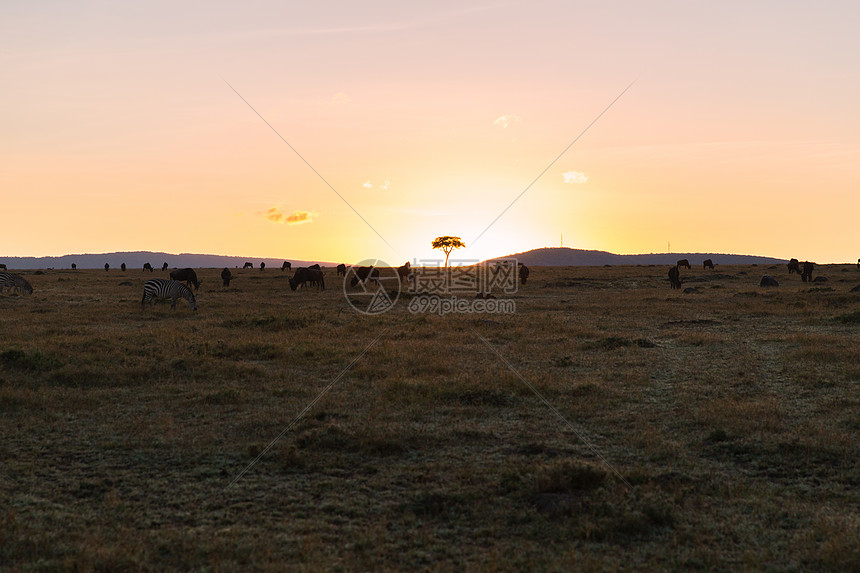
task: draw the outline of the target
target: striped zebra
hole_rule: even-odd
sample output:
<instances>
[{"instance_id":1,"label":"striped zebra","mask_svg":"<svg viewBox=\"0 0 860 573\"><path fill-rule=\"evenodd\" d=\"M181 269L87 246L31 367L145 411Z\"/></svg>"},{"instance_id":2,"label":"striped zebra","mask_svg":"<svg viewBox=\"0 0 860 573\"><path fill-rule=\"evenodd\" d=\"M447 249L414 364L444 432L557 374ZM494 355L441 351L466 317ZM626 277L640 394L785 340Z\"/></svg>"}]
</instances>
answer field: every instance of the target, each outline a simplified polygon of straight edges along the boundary
<instances>
[{"instance_id":1,"label":"striped zebra","mask_svg":"<svg viewBox=\"0 0 860 573\"><path fill-rule=\"evenodd\" d=\"M5 272L0 272L0 292L1 292L8 287L11 293L17 291L20 295L27 294L32 294L33 288L26 279L17 274Z\"/></svg>"},{"instance_id":2,"label":"striped zebra","mask_svg":"<svg viewBox=\"0 0 860 573\"><path fill-rule=\"evenodd\" d=\"M188 301L190 306L193 311L197 311L196 299L191 290L184 284L178 281L157 278L148 280L144 285L143 297L141 302L142 310L145 310L146 301L149 301L151 306L154 306L155 299L164 299L168 298L172 299L171 310L175 310L177 299L182 298Z\"/></svg>"}]
</instances>

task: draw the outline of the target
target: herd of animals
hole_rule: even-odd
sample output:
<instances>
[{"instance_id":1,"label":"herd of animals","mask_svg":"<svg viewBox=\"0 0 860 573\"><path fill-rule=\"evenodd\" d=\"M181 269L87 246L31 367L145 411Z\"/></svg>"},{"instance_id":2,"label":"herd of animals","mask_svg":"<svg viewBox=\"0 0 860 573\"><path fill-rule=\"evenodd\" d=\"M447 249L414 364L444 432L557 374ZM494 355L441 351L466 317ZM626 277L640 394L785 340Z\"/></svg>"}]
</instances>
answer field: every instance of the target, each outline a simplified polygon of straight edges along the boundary
<instances>
[{"instance_id":1,"label":"herd of animals","mask_svg":"<svg viewBox=\"0 0 860 573\"><path fill-rule=\"evenodd\" d=\"M807 261L799 262L798 259L792 258L787 265L789 275L794 274L799 274L803 282L822 282L828 280L824 277L818 277L813 281L812 275L816 263ZM674 266L669 269L668 273L671 289L680 289L682 285L680 274L680 268L692 269L688 259L680 259ZM779 286L779 282L773 277L769 275L763 275L760 284L761 287L772 287ZM714 270L714 264L710 258L703 261L703 270L709 269ZM860 259L858 259L857 265L857 269L860 270Z\"/></svg>"},{"instance_id":2,"label":"herd of animals","mask_svg":"<svg viewBox=\"0 0 860 573\"><path fill-rule=\"evenodd\" d=\"M193 268L172 269L169 279L156 278L145 281L141 306L144 310L148 301L152 307L156 299L171 299L171 309L175 310L176 303L179 298L186 299L192 310L197 311L195 292L201 285ZM318 263L307 267L298 267L288 282L292 291L309 286L325 290L324 272ZM28 281L18 274L8 272L6 265L0 262L0 294L6 290L21 295L32 294L33 288ZM349 268L353 274L349 284L353 287L372 281L380 285L380 270L372 266L362 266ZM808 261L800 262L793 257L787 265L789 274L799 274L803 282L816 282L827 279L819 276L813 281L812 275L815 264ZM680 259L667 271L671 289L682 289L682 284L680 268L692 269L688 259ZM412 272L410 262L396 268L400 280L413 281L415 276ZM519 262L518 273L521 284L525 284L530 274L529 268ZM765 274L760 281L760 286L765 287L779 286L778 280ZM225 267L221 273L224 288L229 286L233 276L229 268ZM346 276L348 269L344 263L336 266L337 276ZM714 262L707 258L703 263L703 270L714 270ZM280 271L293 270L290 261L284 261ZM153 266L148 262L143 265L143 271L155 272ZM243 269L254 268L252 262L245 262ZM164 262L161 271L168 271L168 263ZM501 263L497 262L493 272L498 272ZM260 262L260 271L265 270L265 262ZM110 270L110 264L104 263L105 272ZM126 263L121 263L121 270L126 271ZM860 258L856 267L860 271ZM77 266L73 263L71 269L76 270Z\"/></svg>"}]
</instances>

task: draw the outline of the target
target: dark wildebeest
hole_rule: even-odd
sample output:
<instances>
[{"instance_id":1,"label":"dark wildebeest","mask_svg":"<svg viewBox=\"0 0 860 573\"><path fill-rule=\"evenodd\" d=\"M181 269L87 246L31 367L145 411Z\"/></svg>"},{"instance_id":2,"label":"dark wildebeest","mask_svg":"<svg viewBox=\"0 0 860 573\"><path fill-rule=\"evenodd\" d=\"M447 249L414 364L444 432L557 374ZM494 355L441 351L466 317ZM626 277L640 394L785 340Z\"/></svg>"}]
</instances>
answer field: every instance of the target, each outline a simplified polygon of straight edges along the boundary
<instances>
[{"instance_id":1,"label":"dark wildebeest","mask_svg":"<svg viewBox=\"0 0 860 573\"><path fill-rule=\"evenodd\" d=\"M108 271L110 267L111 266L107 263L105 263L104 267L105 271Z\"/></svg>"},{"instance_id":2,"label":"dark wildebeest","mask_svg":"<svg viewBox=\"0 0 860 573\"><path fill-rule=\"evenodd\" d=\"M411 272L411 264L408 260L405 264L397 268L398 277L401 281L409 276Z\"/></svg>"},{"instance_id":3,"label":"dark wildebeest","mask_svg":"<svg viewBox=\"0 0 860 573\"><path fill-rule=\"evenodd\" d=\"M291 270L291 262L287 261L284 261L281 268L282 272L288 269Z\"/></svg>"},{"instance_id":4,"label":"dark wildebeest","mask_svg":"<svg viewBox=\"0 0 860 573\"><path fill-rule=\"evenodd\" d=\"M668 272L670 283L671 289L681 289L682 282L681 284L679 268L676 264L676 266L670 268Z\"/></svg>"},{"instance_id":5,"label":"dark wildebeest","mask_svg":"<svg viewBox=\"0 0 860 573\"><path fill-rule=\"evenodd\" d=\"M778 287L779 285L778 281L774 277L767 275L763 275L760 282L760 287Z\"/></svg>"},{"instance_id":6,"label":"dark wildebeest","mask_svg":"<svg viewBox=\"0 0 860 573\"><path fill-rule=\"evenodd\" d=\"M676 266L680 269L682 266L690 270L691 266L688 260L689 259L682 259L677 261Z\"/></svg>"},{"instance_id":7,"label":"dark wildebeest","mask_svg":"<svg viewBox=\"0 0 860 573\"><path fill-rule=\"evenodd\" d=\"M350 282L350 286L354 287L360 283L365 284L367 280L372 280L379 284L379 270L374 268L373 266L366 266L353 269L355 273Z\"/></svg>"},{"instance_id":8,"label":"dark wildebeest","mask_svg":"<svg viewBox=\"0 0 860 573\"><path fill-rule=\"evenodd\" d=\"M223 281L223 286L225 287L229 287L230 282L232 278L232 274L229 269L225 267L222 271L221 273L221 277Z\"/></svg>"},{"instance_id":9,"label":"dark wildebeest","mask_svg":"<svg viewBox=\"0 0 860 573\"><path fill-rule=\"evenodd\" d=\"M803 282L812 281L812 275L814 267L814 263L806 261L800 264L802 265L801 277Z\"/></svg>"},{"instance_id":10,"label":"dark wildebeest","mask_svg":"<svg viewBox=\"0 0 860 573\"><path fill-rule=\"evenodd\" d=\"M0 264L0 269L4 270L8 270L6 265L1 263Z\"/></svg>"},{"instance_id":11,"label":"dark wildebeest","mask_svg":"<svg viewBox=\"0 0 860 573\"><path fill-rule=\"evenodd\" d=\"M306 268L313 270L322 270L319 264L312 264L314 265L310 265Z\"/></svg>"},{"instance_id":12,"label":"dark wildebeest","mask_svg":"<svg viewBox=\"0 0 860 573\"><path fill-rule=\"evenodd\" d=\"M266 267L265 262L262 262L261 260L260 267L261 272L264 271L265 267Z\"/></svg>"},{"instance_id":13,"label":"dark wildebeest","mask_svg":"<svg viewBox=\"0 0 860 573\"><path fill-rule=\"evenodd\" d=\"M337 266L337 276L345 276L346 274L346 265L344 264L340 264L338 265ZM858 263L858 268L860 268L860 263Z\"/></svg>"},{"instance_id":14,"label":"dark wildebeest","mask_svg":"<svg viewBox=\"0 0 860 573\"><path fill-rule=\"evenodd\" d=\"M148 262L143 265L143 271L150 270L148 271L153 272L153 268L151 264Z\"/></svg>"},{"instance_id":15,"label":"dark wildebeest","mask_svg":"<svg viewBox=\"0 0 860 573\"><path fill-rule=\"evenodd\" d=\"M792 258L787 265L789 275L790 274L796 273L801 275L800 264L796 258Z\"/></svg>"},{"instance_id":16,"label":"dark wildebeest","mask_svg":"<svg viewBox=\"0 0 860 573\"><path fill-rule=\"evenodd\" d=\"M242 269L253 268L253 264L250 262L245 262Z\"/></svg>"},{"instance_id":17,"label":"dark wildebeest","mask_svg":"<svg viewBox=\"0 0 860 573\"><path fill-rule=\"evenodd\" d=\"M127 267L125 263L121 263L121 271L125 272Z\"/></svg>"},{"instance_id":18,"label":"dark wildebeest","mask_svg":"<svg viewBox=\"0 0 860 573\"><path fill-rule=\"evenodd\" d=\"M76 270L77 268L76 264L74 263L72 263L71 268L72 270Z\"/></svg>"},{"instance_id":19,"label":"dark wildebeest","mask_svg":"<svg viewBox=\"0 0 860 573\"><path fill-rule=\"evenodd\" d=\"M199 290L199 284L195 271L191 268L185 268L183 269L175 269L170 272L170 278L175 281L184 282L190 289L192 285L195 290Z\"/></svg>"},{"instance_id":20,"label":"dark wildebeest","mask_svg":"<svg viewBox=\"0 0 860 573\"><path fill-rule=\"evenodd\" d=\"M163 271L167 271L168 269L168 263L166 262L164 262L161 269Z\"/></svg>"},{"instance_id":21,"label":"dark wildebeest","mask_svg":"<svg viewBox=\"0 0 860 573\"><path fill-rule=\"evenodd\" d=\"M306 283L316 283L321 291L325 289L323 272L321 270L302 267L299 267L295 272L293 277L289 279L291 290L295 291L297 287Z\"/></svg>"},{"instance_id":22,"label":"dark wildebeest","mask_svg":"<svg viewBox=\"0 0 860 573\"><path fill-rule=\"evenodd\" d=\"M711 259L706 259L703 263L703 270L706 269L710 268L712 270L714 269L714 265Z\"/></svg>"},{"instance_id":23,"label":"dark wildebeest","mask_svg":"<svg viewBox=\"0 0 860 573\"><path fill-rule=\"evenodd\" d=\"M530 274L528 267L519 262L519 276L521 284L525 285L528 278Z\"/></svg>"}]
</instances>

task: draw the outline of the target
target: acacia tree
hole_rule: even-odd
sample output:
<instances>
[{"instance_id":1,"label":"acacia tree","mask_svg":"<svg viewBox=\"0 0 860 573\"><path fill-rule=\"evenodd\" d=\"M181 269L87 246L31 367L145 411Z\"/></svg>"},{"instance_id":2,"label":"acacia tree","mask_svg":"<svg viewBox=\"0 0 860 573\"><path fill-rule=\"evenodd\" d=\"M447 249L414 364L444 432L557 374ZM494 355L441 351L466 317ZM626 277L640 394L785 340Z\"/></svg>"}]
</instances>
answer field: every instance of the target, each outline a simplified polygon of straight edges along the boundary
<instances>
[{"instance_id":1,"label":"acacia tree","mask_svg":"<svg viewBox=\"0 0 860 573\"><path fill-rule=\"evenodd\" d=\"M447 268L448 258L453 249L467 246L462 241L460 237L452 236L441 236L433 240L431 244L433 249L441 249L446 254L445 265Z\"/></svg>"}]
</instances>

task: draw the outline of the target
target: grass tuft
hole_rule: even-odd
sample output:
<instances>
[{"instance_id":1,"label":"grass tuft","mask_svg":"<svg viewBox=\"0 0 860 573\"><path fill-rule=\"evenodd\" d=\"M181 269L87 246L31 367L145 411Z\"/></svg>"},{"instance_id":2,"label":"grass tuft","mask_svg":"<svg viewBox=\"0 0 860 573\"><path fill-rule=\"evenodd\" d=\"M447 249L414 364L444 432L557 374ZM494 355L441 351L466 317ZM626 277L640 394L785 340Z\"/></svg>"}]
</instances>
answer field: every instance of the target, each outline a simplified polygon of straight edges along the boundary
<instances>
[{"instance_id":1,"label":"grass tuft","mask_svg":"<svg viewBox=\"0 0 860 573\"><path fill-rule=\"evenodd\" d=\"M570 493L590 490L600 487L606 479L607 475L603 469L587 464L566 460L552 462L537 469L535 476L535 485L536 493Z\"/></svg>"}]
</instances>

